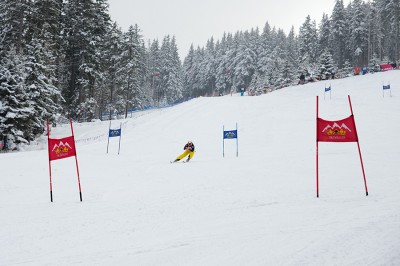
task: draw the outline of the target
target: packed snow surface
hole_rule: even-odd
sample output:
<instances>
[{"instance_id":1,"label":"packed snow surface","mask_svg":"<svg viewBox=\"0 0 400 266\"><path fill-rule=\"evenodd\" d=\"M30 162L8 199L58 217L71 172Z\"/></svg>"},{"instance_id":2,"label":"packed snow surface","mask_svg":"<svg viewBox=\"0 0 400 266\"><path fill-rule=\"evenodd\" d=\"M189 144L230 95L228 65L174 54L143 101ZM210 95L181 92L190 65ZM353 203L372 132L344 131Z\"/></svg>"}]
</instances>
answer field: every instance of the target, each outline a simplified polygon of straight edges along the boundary
<instances>
[{"instance_id":1,"label":"packed snow surface","mask_svg":"<svg viewBox=\"0 0 400 266\"><path fill-rule=\"evenodd\" d=\"M118 128L122 124L121 152L118 156L118 138L111 138L107 155L107 137L110 121L74 124L83 199L80 203L74 157L52 162L53 192L54 201L50 203L47 141L45 136L28 151L0 154L1 179L0 186L0 265L284 265L400 265L400 71L393 71L312 83L290 87L257 97L233 95L197 98L174 107L136 113L125 120L113 120L111 127ZM366 196L357 143L319 143L319 163L320 197L316 198L316 98L319 94L319 116L326 120L340 120L351 115L348 99L350 95L361 148L369 194ZM196 154L190 163L169 163L180 154L187 140L192 140L196 147ZM236 129L238 123L238 158L235 140L225 140L225 157L222 156L222 130ZM51 129L51 136L57 139L71 135L70 125L59 125ZM389 83L392 89L390 98L388 89L383 96L382 86ZM324 93L324 87L330 85L332 94Z\"/></svg>"}]
</instances>

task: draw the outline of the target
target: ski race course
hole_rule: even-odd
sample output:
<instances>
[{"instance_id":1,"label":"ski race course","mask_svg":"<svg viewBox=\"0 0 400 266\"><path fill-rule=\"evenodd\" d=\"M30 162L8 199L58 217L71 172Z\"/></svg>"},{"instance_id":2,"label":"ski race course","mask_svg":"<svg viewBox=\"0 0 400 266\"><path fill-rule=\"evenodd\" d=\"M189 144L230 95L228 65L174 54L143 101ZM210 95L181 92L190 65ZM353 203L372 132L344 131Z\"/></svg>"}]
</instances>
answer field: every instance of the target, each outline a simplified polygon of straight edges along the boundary
<instances>
[{"instance_id":1,"label":"ski race course","mask_svg":"<svg viewBox=\"0 0 400 266\"><path fill-rule=\"evenodd\" d=\"M53 190L54 201L50 203L47 137L23 151L0 154L1 177L0 190L1 219L0 224L0 265L285 265L386 265L400 265L400 70L319 82L285 88L265 95L250 97L237 94L211 98L201 97L173 107L134 113L130 119L112 121L112 127L122 126L121 150L118 156L118 138L111 138L108 155L106 151L109 121L74 124L83 199L80 203L74 157L52 162ZM356 143L319 143L319 198L316 197L316 99L319 95L319 116L327 120L339 120L351 115L348 98L350 94L362 154L369 194L365 195L363 176ZM169 164L180 154L187 140L192 140L196 148L195 157L188 163ZM238 123L238 158L235 140L225 140L225 158L222 157L222 129L234 129ZM70 125L59 125L51 130L52 138L71 136ZM392 98L386 90L383 98L382 86L390 83ZM324 95L324 87L331 85L331 95Z\"/></svg>"}]
</instances>

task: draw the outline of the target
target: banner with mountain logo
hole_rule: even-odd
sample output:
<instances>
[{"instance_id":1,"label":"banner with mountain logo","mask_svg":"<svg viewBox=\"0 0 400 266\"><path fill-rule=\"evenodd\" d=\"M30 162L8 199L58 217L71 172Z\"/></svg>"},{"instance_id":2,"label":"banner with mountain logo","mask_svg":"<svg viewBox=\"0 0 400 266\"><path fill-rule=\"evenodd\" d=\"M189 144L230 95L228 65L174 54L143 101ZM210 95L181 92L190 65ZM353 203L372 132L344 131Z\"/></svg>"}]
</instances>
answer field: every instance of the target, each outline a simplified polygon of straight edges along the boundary
<instances>
[{"instance_id":1,"label":"banner with mountain logo","mask_svg":"<svg viewBox=\"0 0 400 266\"><path fill-rule=\"evenodd\" d=\"M324 142L357 142L358 138L355 126L353 114L347 118L340 120L334 121L330 121L319 118L317 118L317 141Z\"/></svg>"},{"instance_id":2,"label":"banner with mountain logo","mask_svg":"<svg viewBox=\"0 0 400 266\"><path fill-rule=\"evenodd\" d=\"M49 138L49 157L50 161L55 160L67 158L76 155L75 143L73 135L68 137L60 139L55 139Z\"/></svg>"}]
</instances>

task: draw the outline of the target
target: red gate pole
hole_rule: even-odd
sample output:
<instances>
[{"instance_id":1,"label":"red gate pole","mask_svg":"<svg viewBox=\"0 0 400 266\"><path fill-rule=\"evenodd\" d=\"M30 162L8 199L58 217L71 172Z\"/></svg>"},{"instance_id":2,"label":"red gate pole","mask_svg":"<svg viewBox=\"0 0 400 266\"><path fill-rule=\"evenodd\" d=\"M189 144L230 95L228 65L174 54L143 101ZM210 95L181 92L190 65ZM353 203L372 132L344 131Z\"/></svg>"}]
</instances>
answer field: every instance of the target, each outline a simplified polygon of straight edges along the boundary
<instances>
[{"instance_id":1,"label":"red gate pole","mask_svg":"<svg viewBox=\"0 0 400 266\"><path fill-rule=\"evenodd\" d=\"M81 203L82 201L82 194L80 180L79 170L78 165L77 154L76 147L75 143L74 134L72 123L72 119L70 119L70 123L72 135L75 147L75 155L76 167L78 179L78 183L80 198Z\"/></svg>"},{"instance_id":2,"label":"red gate pole","mask_svg":"<svg viewBox=\"0 0 400 266\"><path fill-rule=\"evenodd\" d=\"M318 156L318 96L316 96L316 189L317 197L319 197L319 173Z\"/></svg>"},{"instance_id":3,"label":"red gate pole","mask_svg":"<svg viewBox=\"0 0 400 266\"><path fill-rule=\"evenodd\" d=\"M50 183L50 194L51 202L53 202L52 187L52 173L51 168L50 151L50 132L48 120L46 121L47 125L48 141L48 150L49 166Z\"/></svg>"},{"instance_id":4,"label":"red gate pole","mask_svg":"<svg viewBox=\"0 0 400 266\"><path fill-rule=\"evenodd\" d=\"M350 106L351 114L353 117L354 126L356 133L357 139L357 143L359 154L361 165L364 181L365 190L366 192L366 196L368 196L368 191L366 179L364 168L362 157L361 151L358 138L358 134L357 131L354 117L353 113L352 106L349 94L348 97L348 98Z\"/></svg>"}]
</instances>

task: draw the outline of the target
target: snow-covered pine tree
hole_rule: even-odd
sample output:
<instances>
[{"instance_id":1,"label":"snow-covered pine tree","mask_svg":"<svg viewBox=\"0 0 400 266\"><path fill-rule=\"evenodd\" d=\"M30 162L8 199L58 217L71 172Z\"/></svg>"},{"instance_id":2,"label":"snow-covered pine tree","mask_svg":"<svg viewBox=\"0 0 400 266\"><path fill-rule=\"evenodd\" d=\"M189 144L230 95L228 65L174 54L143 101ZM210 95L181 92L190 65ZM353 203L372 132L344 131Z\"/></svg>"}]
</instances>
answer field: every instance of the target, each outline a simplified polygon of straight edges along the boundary
<instances>
[{"instance_id":1,"label":"snow-covered pine tree","mask_svg":"<svg viewBox=\"0 0 400 266\"><path fill-rule=\"evenodd\" d=\"M318 50L318 42L316 24L315 20L311 22L311 18L308 14L305 21L300 28L299 37L299 51L300 57L299 61L300 63L301 69L309 69L312 71L317 61Z\"/></svg>"},{"instance_id":2,"label":"snow-covered pine tree","mask_svg":"<svg viewBox=\"0 0 400 266\"><path fill-rule=\"evenodd\" d=\"M183 64L182 68L183 80L183 96L186 97L191 97L193 93L193 89L194 69L194 59L195 53L194 48L192 43L191 45L188 54L185 58Z\"/></svg>"},{"instance_id":3,"label":"snow-covered pine tree","mask_svg":"<svg viewBox=\"0 0 400 266\"><path fill-rule=\"evenodd\" d=\"M332 56L328 49L326 49L322 55L320 56L319 65L320 63L319 74L323 77L325 77L325 79L330 79L332 75L332 73L335 73L335 69L334 62L332 58Z\"/></svg>"},{"instance_id":4,"label":"snow-covered pine tree","mask_svg":"<svg viewBox=\"0 0 400 266\"><path fill-rule=\"evenodd\" d=\"M30 104L29 98L25 90L24 77L25 76L24 71L25 60L24 56L18 54L16 48L10 47L9 51L4 55L0 62L0 113L0 139L6 141L9 145L22 143L27 143L30 135L30 127L29 120L34 113L33 107Z\"/></svg>"},{"instance_id":5,"label":"snow-covered pine tree","mask_svg":"<svg viewBox=\"0 0 400 266\"><path fill-rule=\"evenodd\" d=\"M368 68L369 68L368 72L372 73L380 71L380 64L381 62L377 55L374 53L369 62Z\"/></svg>"},{"instance_id":6,"label":"snow-covered pine tree","mask_svg":"<svg viewBox=\"0 0 400 266\"><path fill-rule=\"evenodd\" d=\"M353 63L359 66L366 65L368 61L368 27L366 13L366 9L361 0L354 0L351 5L351 9L349 11L350 25L350 29L349 48L353 57Z\"/></svg>"},{"instance_id":7,"label":"snow-covered pine tree","mask_svg":"<svg viewBox=\"0 0 400 266\"><path fill-rule=\"evenodd\" d=\"M319 27L318 36L318 57L320 57L325 50L328 49L331 51L332 47L332 43L330 31L331 30L331 26L330 21L328 15L324 13L321 20Z\"/></svg>"},{"instance_id":8,"label":"snow-covered pine tree","mask_svg":"<svg viewBox=\"0 0 400 266\"><path fill-rule=\"evenodd\" d=\"M353 66L352 65L349 60L345 60L345 61L341 70L340 71L341 78L343 78L353 76L354 72Z\"/></svg>"},{"instance_id":9,"label":"snow-covered pine tree","mask_svg":"<svg viewBox=\"0 0 400 266\"><path fill-rule=\"evenodd\" d=\"M238 89L243 88L247 89L249 86L257 64L257 51L255 47L256 42L258 37L258 33L253 30L251 34L247 31L240 35L239 36L237 51L236 55L234 59L234 72L235 82L234 86Z\"/></svg>"},{"instance_id":10,"label":"snow-covered pine tree","mask_svg":"<svg viewBox=\"0 0 400 266\"><path fill-rule=\"evenodd\" d=\"M207 41L206 47L204 51L203 58L201 65L201 74L200 74L202 82L204 82L203 90L206 95L210 95L214 94L215 86L215 71L216 67L215 62L215 48L214 39L212 38Z\"/></svg>"},{"instance_id":11,"label":"snow-covered pine tree","mask_svg":"<svg viewBox=\"0 0 400 266\"><path fill-rule=\"evenodd\" d=\"M121 58L121 66L118 72L121 77L122 91L119 92L117 103L117 109L124 111L125 117L126 119L129 108L137 108L141 107L142 101L144 98L143 84L144 76L143 70L144 66L145 52L143 44L143 40L137 23L135 26L130 26L128 30L124 35L123 52Z\"/></svg>"},{"instance_id":12,"label":"snow-covered pine tree","mask_svg":"<svg viewBox=\"0 0 400 266\"><path fill-rule=\"evenodd\" d=\"M61 94L58 88L53 85L52 81L49 77L53 72L52 65L46 63L46 59L48 59L46 52L46 45L34 37L27 46L28 53L24 67L25 76L24 83L24 89L26 90L27 100L33 111L29 118L29 123L30 133L25 135L29 141L34 140L37 136L45 131L46 124L46 120L55 121L57 115L61 110L59 103L62 101Z\"/></svg>"},{"instance_id":13,"label":"snow-covered pine tree","mask_svg":"<svg viewBox=\"0 0 400 266\"><path fill-rule=\"evenodd\" d=\"M252 89L262 89L269 86L269 82L267 82L266 76L268 71L268 67L270 64L270 58L273 47L273 38L274 34L268 22L266 22L260 37L259 45L257 53L258 55L257 63L255 73L253 77L252 84Z\"/></svg>"},{"instance_id":14,"label":"snow-covered pine tree","mask_svg":"<svg viewBox=\"0 0 400 266\"><path fill-rule=\"evenodd\" d=\"M387 40L388 38L388 56L391 62L398 62L400 58L400 4L399 0L388 0L386 6L385 10L388 15L388 22L389 26Z\"/></svg>"},{"instance_id":15,"label":"snow-covered pine tree","mask_svg":"<svg viewBox=\"0 0 400 266\"><path fill-rule=\"evenodd\" d=\"M233 76L233 69L231 69L231 62L229 56L231 54L230 50L232 49L233 45L233 39L232 34L228 33L229 34L224 34L219 46L216 52L216 62L218 62L217 66L216 85L216 90L220 93L224 94L232 92Z\"/></svg>"},{"instance_id":16,"label":"snow-covered pine tree","mask_svg":"<svg viewBox=\"0 0 400 266\"><path fill-rule=\"evenodd\" d=\"M46 76L54 86L59 87L62 79L62 72L63 72L61 63L63 54L62 56L61 42L62 44L61 33L63 28L62 21L62 16L63 0L38 0L33 2L33 10L30 16L31 37L37 39L36 42L40 42L43 49L43 53L41 56L43 62L46 66Z\"/></svg>"},{"instance_id":17,"label":"snow-covered pine tree","mask_svg":"<svg viewBox=\"0 0 400 266\"><path fill-rule=\"evenodd\" d=\"M346 28L345 13L343 2L343 0L336 0L334 8L331 17L331 32L333 52L333 58L335 62L337 62L338 66L341 68L344 62L345 54Z\"/></svg>"},{"instance_id":18,"label":"snow-covered pine tree","mask_svg":"<svg viewBox=\"0 0 400 266\"><path fill-rule=\"evenodd\" d=\"M121 58L123 43L123 36L122 32L117 23L113 23L111 27L109 28L104 40L103 45L104 46L102 55L103 59L102 69L102 73L101 77L99 81L98 96L99 118L103 119L103 114L108 113L108 119L112 119L112 113L116 111L115 102L116 92L117 88L121 87L120 76L119 78L118 72L121 62Z\"/></svg>"},{"instance_id":19,"label":"snow-covered pine tree","mask_svg":"<svg viewBox=\"0 0 400 266\"><path fill-rule=\"evenodd\" d=\"M378 10L376 1L370 4L369 12L367 15L368 21L369 41L368 39L369 45L369 58L373 57L375 53L379 59L380 58L383 51L382 44L382 40L383 36L382 36L380 12Z\"/></svg>"},{"instance_id":20,"label":"snow-covered pine tree","mask_svg":"<svg viewBox=\"0 0 400 266\"><path fill-rule=\"evenodd\" d=\"M23 50L25 47L29 25L29 15L32 11L32 1L28 0L22 0L18 1L12 0L2 0L0 3L0 41L2 49L0 49L0 58L6 54L11 48L16 50L16 54L22 54Z\"/></svg>"},{"instance_id":21,"label":"snow-covered pine tree","mask_svg":"<svg viewBox=\"0 0 400 266\"><path fill-rule=\"evenodd\" d=\"M147 78L149 83L151 83L150 85L151 91L149 92L152 97L153 106L154 105L158 105L160 99L161 83L161 74L160 76L161 70L160 50L159 41L156 39L149 44L147 59Z\"/></svg>"},{"instance_id":22,"label":"snow-covered pine tree","mask_svg":"<svg viewBox=\"0 0 400 266\"><path fill-rule=\"evenodd\" d=\"M276 46L271 53L269 59L267 66L267 70L266 74L264 78L264 84L268 87L273 89L273 90L277 89L281 87L283 83L282 71L283 67L283 61L280 55L282 51L280 47Z\"/></svg>"},{"instance_id":23,"label":"snow-covered pine tree","mask_svg":"<svg viewBox=\"0 0 400 266\"><path fill-rule=\"evenodd\" d=\"M64 22L65 26L64 33L66 54L65 60L68 78L67 77L68 85L63 90L63 95L66 101L67 112L67 116L82 119L91 120L96 114L98 94L96 90L96 82L100 80L102 59L102 46L105 35L110 24L110 18L108 12L108 5L106 0L98 0L94 1L88 0L69 0L65 6L65 18Z\"/></svg>"},{"instance_id":24,"label":"snow-covered pine tree","mask_svg":"<svg viewBox=\"0 0 400 266\"><path fill-rule=\"evenodd\" d=\"M177 100L182 98L182 79L181 64L178 53L178 49L176 43L175 37L171 38L168 34L163 40L160 50L161 72L161 88L160 86L161 104L163 105L167 104L171 104Z\"/></svg>"},{"instance_id":25,"label":"snow-covered pine tree","mask_svg":"<svg viewBox=\"0 0 400 266\"><path fill-rule=\"evenodd\" d=\"M171 42L170 46L171 48L171 56L172 68L169 75L167 91L166 92L167 102L172 103L182 98L183 85L182 80L182 64L179 57L178 49L175 36L173 36Z\"/></svg>"}]
</instances>

